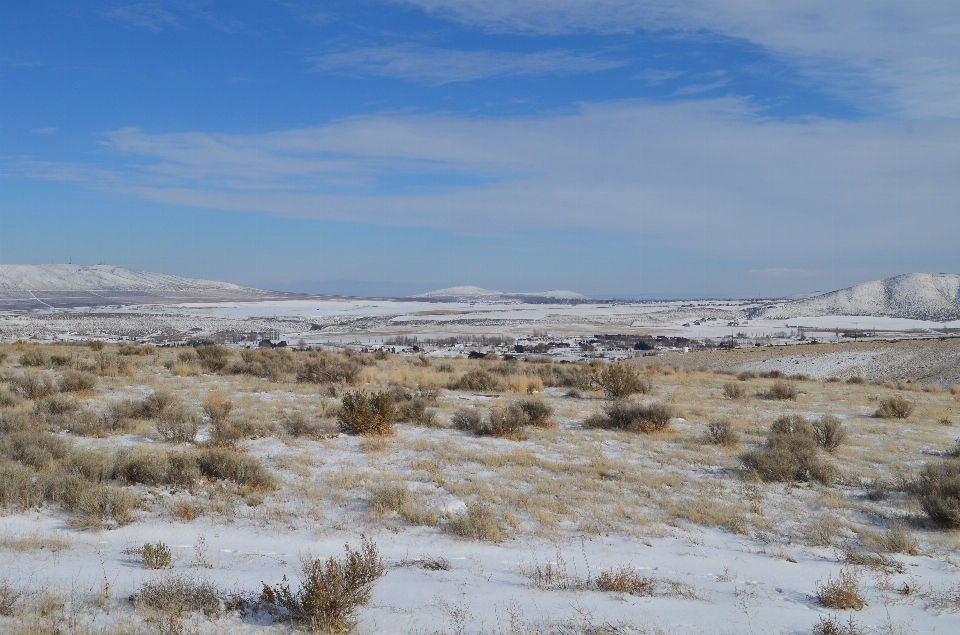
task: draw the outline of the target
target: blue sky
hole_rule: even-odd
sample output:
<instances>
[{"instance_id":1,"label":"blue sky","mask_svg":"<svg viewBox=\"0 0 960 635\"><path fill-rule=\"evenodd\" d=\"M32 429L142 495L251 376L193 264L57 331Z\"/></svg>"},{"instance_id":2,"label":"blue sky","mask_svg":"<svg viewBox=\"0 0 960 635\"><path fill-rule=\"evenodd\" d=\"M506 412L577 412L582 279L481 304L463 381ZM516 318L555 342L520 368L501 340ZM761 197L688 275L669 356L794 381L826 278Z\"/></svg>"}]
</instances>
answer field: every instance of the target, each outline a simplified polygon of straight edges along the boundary
<instances>
[{"instance_id":1,"label":"blue sky","mask_svg":"<svg viewBox=\"0 0 960 635\"><path fill-rule=\"evenodd\" d=\"M960 2L713 0L640 2L624 0L454 0L58 2L6 0L0 12L0 263L99 262L280 289L325 293L403 295L461 283L515 291L566 288L598 296L770 296L829 289L907 271L960 271Z\"/></svg>"}]
</instances>

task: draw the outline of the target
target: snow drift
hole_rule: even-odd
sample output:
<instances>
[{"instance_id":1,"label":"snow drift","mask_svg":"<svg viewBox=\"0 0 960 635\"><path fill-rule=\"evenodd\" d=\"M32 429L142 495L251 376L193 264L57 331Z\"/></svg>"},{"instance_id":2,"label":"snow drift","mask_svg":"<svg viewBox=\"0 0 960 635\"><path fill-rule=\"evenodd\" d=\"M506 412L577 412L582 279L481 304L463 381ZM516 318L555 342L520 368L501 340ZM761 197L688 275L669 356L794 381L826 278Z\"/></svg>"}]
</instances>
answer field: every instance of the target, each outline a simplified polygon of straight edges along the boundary
<instances>
[{"instance_id":1,"label":"snow drift","mask_svg":"<svg viewBox=\"0 0 960 635\"><path fill-rule=\"evenodd\" d=\"M757 317L773 319L848 315L857 316L889 317L933 321L950 321L960 319L960 275L952 274L909 273L857 285L805 299L769 306L761 310Z\"/></svg>"}]
</instances>

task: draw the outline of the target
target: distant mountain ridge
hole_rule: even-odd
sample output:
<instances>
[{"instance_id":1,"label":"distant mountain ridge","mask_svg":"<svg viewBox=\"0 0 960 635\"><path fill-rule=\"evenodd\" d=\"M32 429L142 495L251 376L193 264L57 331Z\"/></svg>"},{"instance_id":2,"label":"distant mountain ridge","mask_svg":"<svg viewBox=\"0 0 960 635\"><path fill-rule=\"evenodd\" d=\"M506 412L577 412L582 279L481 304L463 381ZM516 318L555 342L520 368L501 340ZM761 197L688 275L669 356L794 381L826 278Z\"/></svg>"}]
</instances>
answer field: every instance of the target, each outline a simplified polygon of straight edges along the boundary
<instances>
[{"instance_id":1,"label":"distant mountain ridge","mask_svg":"<svg viewBox=\"0 0 960 635\"><path fill-rule=\"evenodd\" d=\"M166 274L132 270L110 265L96 265L90 266L67 264L52 264L48 265L0 265L0 291L24 290L29 291L196 291L205 290L234 291L253 290L235 284L217 281L189 278Z\"/></svg>"},{"instance_id":2,"label":"distant mountain ridge","mask_svg":"<svg viewBox=\"0 0 960 635\"><path fill-rule=\"evenodd\" d=\"M911 273L863 283L809 298L781 303L761 309L756 317L772 319L784 319L841 315L887 317L934 321L951 321L960 319L960 275L944 273Z\"/></svg>"},{"instance_id":3,"label":"distant mountain ridge","mask_svg":"<svg viewBox=\"0 0 960 635\"><path fill-rule=\"evenodd\" d=\"M584 302L591 301L589 297L572 291L562 290L554 290L542 292L504 292L473 286L456 286L412 296L419 299L448 302L507 302L512 301L530 303L568 302Z\"/></svg>"}]
</instances>

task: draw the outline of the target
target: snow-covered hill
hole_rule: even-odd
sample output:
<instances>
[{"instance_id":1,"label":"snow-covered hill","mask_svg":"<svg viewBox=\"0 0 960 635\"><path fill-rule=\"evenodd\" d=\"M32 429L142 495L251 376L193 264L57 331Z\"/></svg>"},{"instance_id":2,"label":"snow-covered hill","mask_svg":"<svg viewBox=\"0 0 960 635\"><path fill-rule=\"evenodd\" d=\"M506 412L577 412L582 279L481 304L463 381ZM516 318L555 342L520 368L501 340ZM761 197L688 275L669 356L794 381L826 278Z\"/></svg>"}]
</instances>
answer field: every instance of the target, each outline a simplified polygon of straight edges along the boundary
<instances>
[{"instance_id":1,"label":"snow-covered hill","mask_svg":"<svg viewBox=\"0 0 960 635\"><path fill-rule=\"evenodd\" d=\"M782 319L839 315L889 317L935 321L948 321L960 319L960 275L948 274L910 273L865 283L801 300L786 302L767 307L760 311L758 318Z\"/></svg>"},{"instance_id":2,"label":"snow-covered hill","mask_svg":"<svg viewBox=\"0 0 960 635\"><path fill-rule=\"evenodd\" d=\"M225 282L188 278L160 273L137 271L109 265L88 266L67 264L45 265L0 265L0 291L214 291L242 291L248 288Z\"/></svg>"},{"instance_id":3,"label":"snow-covered hill","mask_svg":"<svg viewBox=\"0 0 960 635\"><path fill-rule=\"evenodd\" d=\"M549 302L553 301L568 302L580 302L589 301L588 297L575 292L564 290L554 290L543 292L504 292L473 286L456 286L417 295L413 297L424 299L449 302L501 302L508 301L531 302Z\"/></svg>"}]
</instances>

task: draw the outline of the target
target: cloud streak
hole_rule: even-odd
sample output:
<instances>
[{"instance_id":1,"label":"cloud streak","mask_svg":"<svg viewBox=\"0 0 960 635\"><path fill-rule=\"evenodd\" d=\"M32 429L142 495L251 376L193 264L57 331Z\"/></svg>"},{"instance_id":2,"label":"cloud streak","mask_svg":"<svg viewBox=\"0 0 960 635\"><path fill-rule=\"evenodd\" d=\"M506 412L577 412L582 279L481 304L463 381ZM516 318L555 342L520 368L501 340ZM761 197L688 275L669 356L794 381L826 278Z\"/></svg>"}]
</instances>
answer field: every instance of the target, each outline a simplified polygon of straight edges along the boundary
<instances>
[{"instance_id":1,"label":"cloud streak","mask_svg":"<svg viewBox=\"0 0 960 635\"><path fill-rule=\"evenodd\" d=\"M744 101L730 98L681 103L620 102L582 105L579 112L493 120L441 114L415 115L389 113L344 119L321 126L254 135L202 133L152 134L130 128L113 131L102 142L117 158L115 165L98 167L32 163L8 166L6 171L36 177L87 182L89 186L174 205L265 213L283 216L437 227L482 234L500 229L575 228L635 233L661 245L781 258L877 252L954 254L960 227L954 204L960 197L960 123L934 122L906 127L896 123L817 120L786 122L764 118Z\"/></svg>"},{"instance_id":2,"label":"cloud streak","mask_svg":"<svg viewBox=\"0 0 960 635\"><path fill-rule=\"evenodd\" d=\"M522 53L488 50L464 51L414 45L396 45L398 46L360 48L307 58L318 72L346 72L418 81L433 85L470 81L506 76L568 75L598 72L627 65L627 61L606 59L596 55L559 50L530 53Z\"/></svg>"},{"instance_id":3,"label":"cloud streak","mask_svg":"<svg viewBox=\"0 0 960 635\"><path fill-rule=\"evenodd\" d=\"M866 111L907 117L932 118L960 116L960 4L953 0L845 2L810 0L801 3L776 0L561 0L542 2L536 0L395 0L405 4L418 6L428 13L493 32L544 34L590 33L626 33L662 30L700 34L708 32L749 41L798 66L811 78Z\"/></svg>"}]
</instances>

